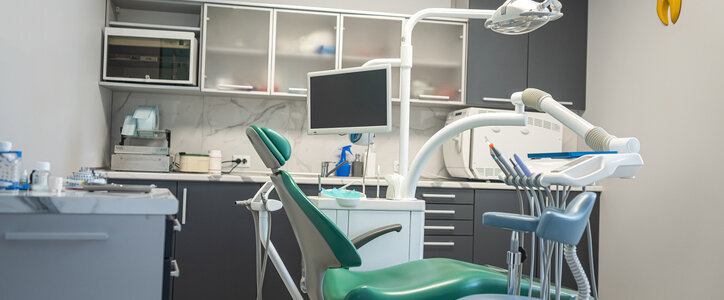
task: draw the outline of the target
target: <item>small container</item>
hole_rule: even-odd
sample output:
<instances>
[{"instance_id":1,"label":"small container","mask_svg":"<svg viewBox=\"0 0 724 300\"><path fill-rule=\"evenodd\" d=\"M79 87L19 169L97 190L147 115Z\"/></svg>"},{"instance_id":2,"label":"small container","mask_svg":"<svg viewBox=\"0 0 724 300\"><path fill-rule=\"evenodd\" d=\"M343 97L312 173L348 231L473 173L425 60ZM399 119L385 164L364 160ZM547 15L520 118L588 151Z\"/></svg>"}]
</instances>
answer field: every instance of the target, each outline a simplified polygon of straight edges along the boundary
<instances>
[{"instance_id":1,"label":"small container","mask_svg":"<svg viewBox=\"0 0 724 300\"><path fill-rule=\"evenodd\" d=\"M36 191L46 191L46 192L50 190L49 184L50 174L50 162L37 162L34 170L31 175L31 190Z\"/></svg>"},{"instance_id":2,"label":"small container","mask_svg":"<svg viewBox=\"0 0 724 300\"><path fill-rule=\"evenodd\" d=\"M23 188L20 184L20 169L22 154L20 151L12 151L12 143L4 141L0 141L0 190L6 189L13 190Z\"/></svg>"},{"instance_id":3,"label":"small container","mask_svg":"<svg viewBox=\"0 0 724 300\"><path fill-rule=\"evenodd\" d=\"M360 158L360 154L355 154L355 160L352 164L352 176L355 177L363 177L364 165Z\"/></svg>"},{"instance_id":4,"label":"small container","mask_svg":"<svg viewBox=\"0 0 724 300\"><path fill-rule=\"evenodd\" d=\"M195 154L179 153L179 172L202 173L209 173L209 156L201 154Z\"/></svg>"},{"instance_id":5,"label":"small container","mask_svg":"<svg viewBox=\"0 0 724 300\"><path fill-rule=\"evenodd\" d=\"M212 174L221 174L222 162L222 152L219 150L210 150L209 153L209 167L208 172Z\"/></svg>"}]
</instances>

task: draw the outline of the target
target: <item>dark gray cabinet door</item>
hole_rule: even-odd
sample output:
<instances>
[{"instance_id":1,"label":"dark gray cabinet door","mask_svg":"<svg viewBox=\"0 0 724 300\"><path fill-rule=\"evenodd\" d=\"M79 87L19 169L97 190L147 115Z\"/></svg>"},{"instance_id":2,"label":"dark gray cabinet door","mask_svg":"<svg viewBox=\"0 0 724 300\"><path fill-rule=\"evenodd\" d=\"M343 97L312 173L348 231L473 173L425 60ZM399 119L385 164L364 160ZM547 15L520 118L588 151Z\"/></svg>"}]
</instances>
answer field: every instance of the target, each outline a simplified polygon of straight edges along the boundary
<instances>
[{"instance_id":1,"label":"dark gray cabinet door","mask_svg":"<svg viewBox=\"0 0 724 300\"><path fill-rule=\"evenodd\" d=\"M505 261L506 254L509 249L509 243L512 231L482 225L482 215L486 212L497 212L520 213L520 205L515 191L489 190L476 190L475 209L475 219L473 251L473 263L484 265L492 265L507 269ZM592 231L594 251L594 261L596 265L596 271L598 271L598 230L600 199L597 200L590 218ZM590 280L587 240L585 232L578 246L578 256ZM563 281L563 286L575 289L576 285L570 270L564 262ZM530 259L524 265L524 273L528 275L530 268ZM530 239L527 237L525 249L531 254ZM574 197L579 193L572 193L568 201ZM527 201L524 197L525 205L527 212Z\"/></svg>"},{"instance_id":2,"label":"dark gray cabinet door","mask_svg":"<svg viewBox=\"0 0 724 300\"><path fill-rule=\"evenodd\" d=\"M573 102L566 107L579 110L585 110L586 82L587 30L588 0L577 0L575 1L565 1L563 7L564 16L558 20L550 22L544 26L529 34L528 87L538 88L551 94L553 98L561 102Z\"/></svg>"},{"instance_id":3,"label":"dark gray cabinet door","mask_svg":"<svg viewBox=\"0 0 724 300\"><path fill-rule=\"evenodd\" d=\"M513 36L500 34L484 28L484 20L476 20L470 19L468 25L467 68L466 99L468 105L481 105L486 107L512 109L513 107L508 100L506 104L495 99L509 99L512 93L524 90L527 85L528 57L528 35ZM496 9L504 2L500 0L470 0L468 7L478 9Z\"/></svg>"},{"instance_id":4,"label":"dark gray cabinet door","mask_svg":"<svg viewBox=\"0 0 724 300\"><path fill-rule=\"evenodd\" d=\"M178 188L180 195L186 194L185 224L177 235L176 246L176 256L182 275L174 281L173 300L210 299L254 299L256 291L255 267L255 249L254 226L251 213L244 208L235 205L235 201L251 198L261 186L261 184L243 183L180 182ZM283 211L272 212L272 241L298 283L301 258L287 257L289 245L296 247L291 229ZM263 292L265 299L291 299L272 264L268 262Z\"/></svg>"}]
</instances>

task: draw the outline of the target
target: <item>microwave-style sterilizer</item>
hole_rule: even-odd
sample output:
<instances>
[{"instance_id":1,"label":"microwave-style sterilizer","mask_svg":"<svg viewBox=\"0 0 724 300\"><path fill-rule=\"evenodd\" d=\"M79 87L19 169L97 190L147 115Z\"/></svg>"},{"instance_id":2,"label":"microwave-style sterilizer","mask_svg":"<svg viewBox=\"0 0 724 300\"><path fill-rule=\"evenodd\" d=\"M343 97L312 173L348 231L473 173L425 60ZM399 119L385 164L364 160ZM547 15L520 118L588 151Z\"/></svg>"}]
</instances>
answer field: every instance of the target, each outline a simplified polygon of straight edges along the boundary
<instances>
[{"instance_id":1,"label":"microwave-style sterilizer","mask_svg":"<svg viewBox=\"0 0 724 300\"><path fill-rule=\"evenodd\" d=\"M485 138L490 140L502 154L511 159L515 153L526 161L528 153L557 152L563 151L563 125L548 114L543 113L527 112L527 126L488 126L474 128L461 133L444 143L442 147L445 166L450 175L454 177L478 180L499 180L498 175L501 171L490 155L490 151ZM468 116L485 113L489 114L510 111L480 108L466 108L449 113L446 125L450 123Z\"/></svg>"},{"instance_id":2,"label":"microwave-style sterilizer","mask_svg":"<svg viewBox=\"0 0 724 300\"><path fill-rule=\"evenodd\" d=\"M197 45L197 41L193 32L168 31L124 28L106 27L104 31L104 43L103 80L110 81L118 81L152 83L170 84L196 85Z\"/></svg>"}]
</instances>

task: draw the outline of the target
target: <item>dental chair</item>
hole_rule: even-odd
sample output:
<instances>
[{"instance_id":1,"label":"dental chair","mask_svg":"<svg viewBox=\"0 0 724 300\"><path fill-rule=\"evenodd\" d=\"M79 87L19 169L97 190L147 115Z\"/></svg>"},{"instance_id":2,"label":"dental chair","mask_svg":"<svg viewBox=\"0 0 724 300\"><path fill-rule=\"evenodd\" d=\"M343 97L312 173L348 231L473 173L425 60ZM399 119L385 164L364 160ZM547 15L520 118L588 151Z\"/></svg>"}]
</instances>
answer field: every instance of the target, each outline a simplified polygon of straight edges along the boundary
<instances>
[{"instance_id":1,"label":"dental chair","mask_svg":"<svg viewBox=\"0 0 724 300\"><path fill-rule=\"evenodd\" d=\"M499 269L448 259L436 258L413 261L390 267L371 271L355 271L348 269L362 265L361 258L354 245L335 224L313 205L288 173L281 169L290 158L292 149L287 139L272 129L252 125L246 129L246 134L262 161L272 172L271 179L279 196L292 227L302 254L303 268L302 291L306 292L312 300L354 300L358 299L371 300L435 300L458 299L466 296L480 294L505 294L507 290L507 273ZM561 299L572 300L575 294L567 291L562 294ZM529 287L528 281L522 281L521 288L526 291ZM534 285L534 296L539 294L540 288ZM478 298L482 299L519 299L517 298Z\"/></svg>"}]
</instances>

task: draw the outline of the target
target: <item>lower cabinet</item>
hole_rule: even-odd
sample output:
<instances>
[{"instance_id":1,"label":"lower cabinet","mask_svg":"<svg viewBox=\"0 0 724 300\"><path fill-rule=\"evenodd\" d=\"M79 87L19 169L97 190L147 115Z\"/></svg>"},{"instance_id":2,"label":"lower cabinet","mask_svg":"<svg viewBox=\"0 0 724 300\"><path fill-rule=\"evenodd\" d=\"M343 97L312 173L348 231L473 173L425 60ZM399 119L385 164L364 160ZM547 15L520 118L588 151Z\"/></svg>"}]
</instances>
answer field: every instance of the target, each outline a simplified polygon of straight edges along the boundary
<instances>
[{"instance_id":1,"label":"lower cabinet","mask_svg":"<svg viewBox=\"0 0 724 300\"><path fill-rule=\"evenodd\" d=\"M179 200L179 211L176 217L182 222L182 231L176 234L174 257L178 262L181 275L173 281L173 300L213 299L218 300L255 299L256 290L254 225L251 213L241 206L235 205L235 201L250 199L262 185L258 183L189 182L136 180L125 180L113 179L112 183L131 184L154 184L159 187L171 189ZM507 269L505 258L509 245L510 231L482 226L482 215L486 212L500 212L521 213L516 191L504 190L487 190L420 188L418 198L426 200L424 258L443 257L485 265L492 265ZM272 213L272 241L298 287L301 276L301 253L289 221L283 209ZM263 292L264 299L292 299L270 261L266 270ZM598 231L600 192L591 217L594 250L598 248ZM589 267L587 240L585 233L578 246L579 257L588 275ZM563 285L572 288L576 287L569 269L564 263ZM317 193L318 185L300 185L301 190L309 196ZM377 188L367 189L368 197L374 197ZM598 254L595 250L594 259L597 267ZM530 259L523 270L528 273ZM274 191L269 197L279 199ZM530 251L530 242L526 241L526 249ZM579 193L572 193L570 200Z\"/></svg>"}]
</instances>

